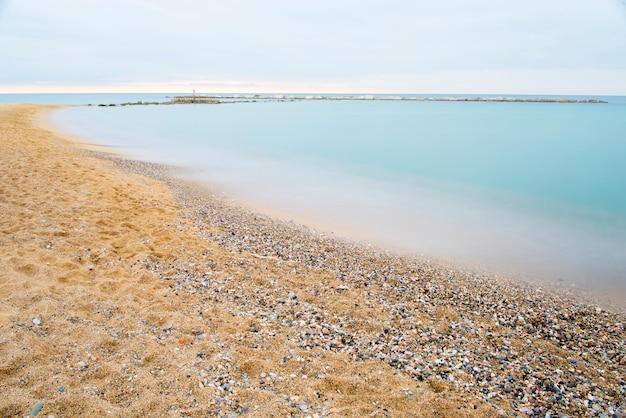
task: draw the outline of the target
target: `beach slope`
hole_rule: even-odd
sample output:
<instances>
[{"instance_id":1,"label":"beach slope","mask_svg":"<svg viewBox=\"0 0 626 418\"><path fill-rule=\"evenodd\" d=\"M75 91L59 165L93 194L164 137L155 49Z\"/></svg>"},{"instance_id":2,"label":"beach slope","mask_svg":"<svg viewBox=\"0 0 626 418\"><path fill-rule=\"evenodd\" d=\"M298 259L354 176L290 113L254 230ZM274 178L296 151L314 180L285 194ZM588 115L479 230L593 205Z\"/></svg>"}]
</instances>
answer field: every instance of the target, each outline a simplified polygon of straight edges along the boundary
<instances>
[{"instance_id":1,"label":"beach slope","mask_svg":"<svg viewBox=\"0 0 626 418\"><path fill-rule=\"evenodd\" d=\"M165 168L81 149L76 142L35 125L36 116L54 107L30 105L0 105L0 417L27 416L37 402L43 402L41 416L421 416L521 416L563 413L575 416L623 413L626 384L626 318L565 294L403 258L334 239L230 205L168 175Z\"/></svg>"}]
</instances>

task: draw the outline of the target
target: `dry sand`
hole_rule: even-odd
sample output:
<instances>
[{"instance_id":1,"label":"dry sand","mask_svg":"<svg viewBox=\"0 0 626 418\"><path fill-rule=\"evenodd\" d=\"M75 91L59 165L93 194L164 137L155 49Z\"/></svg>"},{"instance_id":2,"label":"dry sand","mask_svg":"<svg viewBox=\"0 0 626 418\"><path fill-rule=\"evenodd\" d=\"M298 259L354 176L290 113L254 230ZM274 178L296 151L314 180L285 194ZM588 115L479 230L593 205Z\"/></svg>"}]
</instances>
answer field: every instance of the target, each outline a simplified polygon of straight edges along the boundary
<instances>
[{"instance_id":1,"label":"dry sand","mask_svg":"<svg viewBox=\"0 0 626 418\"><path fill-rule=\"evenodd\" d=\"M407 260L322 236L297 225L286 224L229 205L167 175L165 168L82 150L74 141L33 125L33 119L49 106L1 105L0 116L0 417L27 416L38 401L44 404L39 416L256 416L420 416L560 416L624 415L626 384L625 317L554 291L499 280L418 261Z\"/></svg>"}]
</instances>

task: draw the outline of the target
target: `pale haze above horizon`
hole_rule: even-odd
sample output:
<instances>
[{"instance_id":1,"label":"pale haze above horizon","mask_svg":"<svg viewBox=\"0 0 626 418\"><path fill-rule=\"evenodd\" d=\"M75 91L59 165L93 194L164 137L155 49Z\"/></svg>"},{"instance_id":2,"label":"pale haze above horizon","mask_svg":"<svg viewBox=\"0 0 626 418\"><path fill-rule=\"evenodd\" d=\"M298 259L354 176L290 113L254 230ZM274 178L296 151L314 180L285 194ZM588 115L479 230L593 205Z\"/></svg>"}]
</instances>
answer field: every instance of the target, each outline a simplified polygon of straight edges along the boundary
<instances>
[{"instance_id":1,"label":"pale haze above horizon","mask_svg":"<svg viewBox=\"0 0 626 418\"><path fill-rule=\"evenodd\" d=\"M481 94L557 94L626 95L626 0L533 0L511 2L499 0L357 0L279 0L257 1L147 0L92 2L73 0L0 0L0 93L97 92L229 92L406 93Z\"/></svg>"}]
</instances>

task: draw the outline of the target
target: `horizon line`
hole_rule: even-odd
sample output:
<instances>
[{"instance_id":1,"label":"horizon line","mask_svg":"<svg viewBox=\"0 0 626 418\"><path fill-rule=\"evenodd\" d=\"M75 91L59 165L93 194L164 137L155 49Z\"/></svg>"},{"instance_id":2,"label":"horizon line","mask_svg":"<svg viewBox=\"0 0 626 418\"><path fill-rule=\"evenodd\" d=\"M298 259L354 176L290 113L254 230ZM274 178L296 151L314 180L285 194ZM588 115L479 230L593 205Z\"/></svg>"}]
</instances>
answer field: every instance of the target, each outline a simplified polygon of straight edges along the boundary
<instances>
[{"instance_id":1,"label":"horizon line","mask_svg":"<svg viewBox=\"0 0 626 418\"><path fill-rule=\"evenodd\" d=\"M508 95L515 96L583 96L626 97L626 94L612 93L548 93L544 92L540 93L500 92L496 93L492 92L432 92L400 92L352 91L268 91L205 91L196 89L195 94L198 95L312 95L344 95L348 96L367 95L382 95L399 96L408 95L415 96L436 95L487 96L504 96ZM10 95L83 94L174 94L193 95L194 91L178 90L164 90L160 91L148 90L83 90L79 91L75 90L31 91L4 91L0 87L0 95Z\"/></svg>"},{"instance_id":2,"label":"horizon line","mask_svg":"<svg viewBox=\"0 0 626 418\"><path fill-rule=\"evenodd\" d=\"M137 94L151 94L186 93L190 94L194 91L215 94L336 94L353 95L357 94L396 95L438 95L443 94L456 95L501 95L582 96L626 96L626 91L608 91L602 88L594 89L578 89L556 88L543 90L528 88L507 89L506 86L481 87L473 85L466 89L461 86L431 86L435 89L424 88L420 89L412 86L403 91L393 87L373 86L369 88L362 86L351 86L339 83L335 84L287 83L199 83L177 83L97 84L74 85L60 84L0 84L0 94Z\"/></svg>"}]
</instances>

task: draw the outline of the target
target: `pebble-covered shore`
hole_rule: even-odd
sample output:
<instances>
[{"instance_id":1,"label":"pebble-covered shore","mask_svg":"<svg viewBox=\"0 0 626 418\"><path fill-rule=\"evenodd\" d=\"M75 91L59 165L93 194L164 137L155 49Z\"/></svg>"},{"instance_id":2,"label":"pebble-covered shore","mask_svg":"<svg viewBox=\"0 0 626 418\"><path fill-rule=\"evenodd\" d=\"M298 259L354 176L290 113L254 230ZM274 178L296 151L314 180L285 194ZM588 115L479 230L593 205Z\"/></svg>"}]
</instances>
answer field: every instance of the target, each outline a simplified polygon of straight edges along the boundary
<instances>
[{"instance_id":1,"label":"pebble-covered shore","mask_svg":"<svg viewBox=\"0 0 626 418\"><path fill-rule=\"evenodd\" d=\"M197 236L236 253L249 254L238 262L235 257L226 269L214 270L187 260L175 265L161 265L158 261L149 266L179 291L199 294L207 299L227 303L236 317L250 319L248 331L231 337L253 349L267 346L278 338L312 354L308 357L296 356L293 350L284 354L283 363L298 362L311 379L324 377L324 367L313 360L322 353L345 353L354 363L377 359L418 382L426 382L437 392L450 391L481 399L492 405L494 415L552 417L626 417L626 315L588 301L568 290L518 281L465 270L432 261L401 256L323 234L295 224L251 212L173 176L167 167L99 154L113 160L125 170L164 182L174 193L183 216L194 225ZM276 391L296 375L267 370L255 375L235 370L228 356L228 344L223 341L224 361L217 367L202 371L200 385L217 389L221 412L246 413L237 407L233 389L264 389ZM339 285L316 287L305 292L269 275L267 285L257 288L244 283L249 262L253 259L293 268L294 275L304 268L327 272ZM285 396L286 410L311 416L331 415L327 405ZM409 399L420 394L406 388L405 394ZM345 301L339 309L332 301Z\"/></svg>"}]
</instances>

